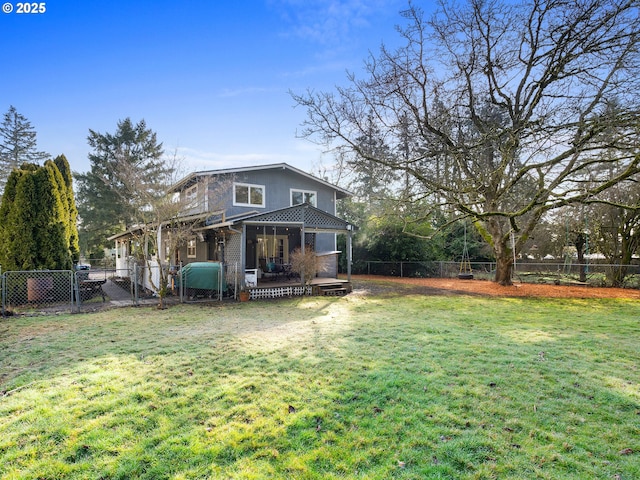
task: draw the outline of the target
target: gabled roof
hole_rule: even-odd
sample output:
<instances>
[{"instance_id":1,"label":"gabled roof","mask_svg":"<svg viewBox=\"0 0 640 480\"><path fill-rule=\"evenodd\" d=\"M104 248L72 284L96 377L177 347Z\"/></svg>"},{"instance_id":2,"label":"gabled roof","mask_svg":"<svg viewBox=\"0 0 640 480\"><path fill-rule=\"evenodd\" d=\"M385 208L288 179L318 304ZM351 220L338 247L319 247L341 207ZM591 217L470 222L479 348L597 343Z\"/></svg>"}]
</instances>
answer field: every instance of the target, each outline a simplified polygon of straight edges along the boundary
<instances>
[{"instance_id":1,"label":"gabled roof","mask_svg":"<svg viewBox=\"0 0 640 480\"><path fill-rule=\"evenodd\" d=\"M212 224L196 230L207 230L244 224L249 225L272 225L276 224L285 225L303 225L309 231L319 232L323 231L328 232L337 232L357 229L357 227L342 219L308 204L301 204L267 212L257 213L253 212L246 215L238 216L221 223L216 224Z\"/></svg>"},{"instance_id":2,"label":"gabled roof","mask_svg":"<svg viewBox=\"0 0 640 480\"><path fill-rule=\"evenodd\" d=\"M289 165L285 163L279 163L277 164L271 164L255 166L241 167L193 172L188 175L169 188L169 193L178 191L196 182L198 178L210 176L231 175L239 173L278 169L287 170L312 180L330 188L336 191L337 199L353 196L351 192Z\"/></svg>"},{"instance_id":3,"label":"gabled roof","mask_svg":"<svg viewBox=\"0 0 640 480\"><path fill-rule=\"evenodd\" d=\"M347 230L353 227L346 221L308 204L301 204L267 212L256 214L235 220L239 223L252 224L267 224L278 223L285 224L289 222L304 224L306 229L317 230Z\"/></svg>"}]
</instances>

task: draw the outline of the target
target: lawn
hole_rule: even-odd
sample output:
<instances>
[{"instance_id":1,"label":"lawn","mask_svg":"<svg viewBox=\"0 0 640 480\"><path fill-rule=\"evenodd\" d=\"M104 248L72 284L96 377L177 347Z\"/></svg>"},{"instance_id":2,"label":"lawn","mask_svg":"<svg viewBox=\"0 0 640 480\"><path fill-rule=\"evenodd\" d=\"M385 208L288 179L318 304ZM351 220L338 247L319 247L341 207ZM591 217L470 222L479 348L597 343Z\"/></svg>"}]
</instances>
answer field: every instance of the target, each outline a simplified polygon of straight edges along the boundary
<instances>
[{"instance_id":1,"label":"lawn","mask_svg":"<svg viewBox=\"0 0 640 480\"><path fill-rule=\"evenodd\" d=\"M175 306L163 311L147 308L113 310L89 314L4 318L0 322L0 479L44 478L128 479L275 478L457 479L508 478L640 479L640 305L638 301L504 298L402 294L374 296L355 293L342 298L314 297L258 302Z\"/></svg>"}]
</instances>

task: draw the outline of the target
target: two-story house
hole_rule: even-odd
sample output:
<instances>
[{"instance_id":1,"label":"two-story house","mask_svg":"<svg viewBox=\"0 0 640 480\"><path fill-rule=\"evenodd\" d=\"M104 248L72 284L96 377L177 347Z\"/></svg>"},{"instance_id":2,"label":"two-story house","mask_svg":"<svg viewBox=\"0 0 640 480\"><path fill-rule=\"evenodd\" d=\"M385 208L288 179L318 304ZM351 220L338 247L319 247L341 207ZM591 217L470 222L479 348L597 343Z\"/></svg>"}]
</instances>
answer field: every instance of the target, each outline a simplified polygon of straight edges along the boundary
<instances>
[{"instance_id":1,"label":"two-story house","mask_svg":"<svg viewBox=\"0 0 640 480\"><path fill-rule=\"evenodd\" d=\"M314 250L318 255L326 255L330 267L322 275L336 278L337 272L336 240L337 234L347 234L347 253L350 257L352 225L336 216L336 206L338 201L351 195L348 191L284 163L267 165L195 172L188 175L170 189L170 193L179 195L185 206L183 216L191 222L193 235L182 247L171 253L170 262L175 265L193 262L214 261L223 262L228 272L240 272L241 284L245 282L244 272L258 271L261 278L268 266L289 264L291 253L297 248ZM117 269L123 269L129 253L128 236L123 234L112 237L116 242Z\"/></svg>"}]
</instances>

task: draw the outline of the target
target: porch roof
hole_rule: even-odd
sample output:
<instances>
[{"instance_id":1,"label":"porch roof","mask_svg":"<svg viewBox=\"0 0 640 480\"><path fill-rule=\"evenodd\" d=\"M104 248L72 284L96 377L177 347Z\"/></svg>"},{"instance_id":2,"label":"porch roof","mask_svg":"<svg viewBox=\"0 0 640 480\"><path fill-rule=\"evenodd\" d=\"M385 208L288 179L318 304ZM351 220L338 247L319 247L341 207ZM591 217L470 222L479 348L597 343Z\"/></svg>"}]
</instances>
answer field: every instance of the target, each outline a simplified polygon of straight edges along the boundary
<instances>
[{"instance_id":1,"label":"porch roof","mask_svg":"<svg viewBox=\"0 0 640 480\"><path fill-rule=\"evenodd\" d=\"M163 227L171 223L176 222L180 222L184 223L191 222L197 222L205 219L211 215L211 211L207 213L202 213L182 216L166 221L162 222L161 227ZM132 236L136 233L141 232L145 229L141 226L137 225L130 228L123 232L118 233L108 237L107 240L111 241Z\"/></svg>"},{"instance_id":2,"label":"porch roof","mask_svg":"<svg viewBox=\"0 0 640 480\"><path fill-rule=\"evenodd\" d=\"M307 230L321 232L343 232L356 229L357 227L342 219L319 209L308 204L301 204L263 213L253 213L201 228L196 230L202 230L217 229L241 225L298 225L303 226Z\"/></svg>"}]
</instances>

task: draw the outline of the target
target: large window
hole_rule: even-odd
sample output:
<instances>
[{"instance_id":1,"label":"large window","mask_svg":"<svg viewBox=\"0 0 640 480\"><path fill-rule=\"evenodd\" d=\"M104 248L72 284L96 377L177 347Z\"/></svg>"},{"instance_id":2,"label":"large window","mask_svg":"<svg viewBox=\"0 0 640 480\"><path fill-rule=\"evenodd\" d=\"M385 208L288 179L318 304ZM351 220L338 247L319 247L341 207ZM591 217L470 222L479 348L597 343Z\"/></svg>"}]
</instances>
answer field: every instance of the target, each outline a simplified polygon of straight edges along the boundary
<instances>
[{"instance_id":1,"label":"large window","mask_svg":"<svg viewBox=\"0 0 640 480\"><path fill-rule=\"evenodd\" d=\"M264 192L265 188L263 185L259 185L235 183L234 186L234 206L244 206L265 207L265 197Z\"/></svg>"},{"instance_id":2,"label":"large window","mask_svg":"<svg viewBox=\"0 0 640 480\"><path fill-rule=\"evenodd\" d=\"M295 189L291 189L291 206L307 203L317 208L317 193L314 191L299 190Z\"/></svg>"}]
</instances>

